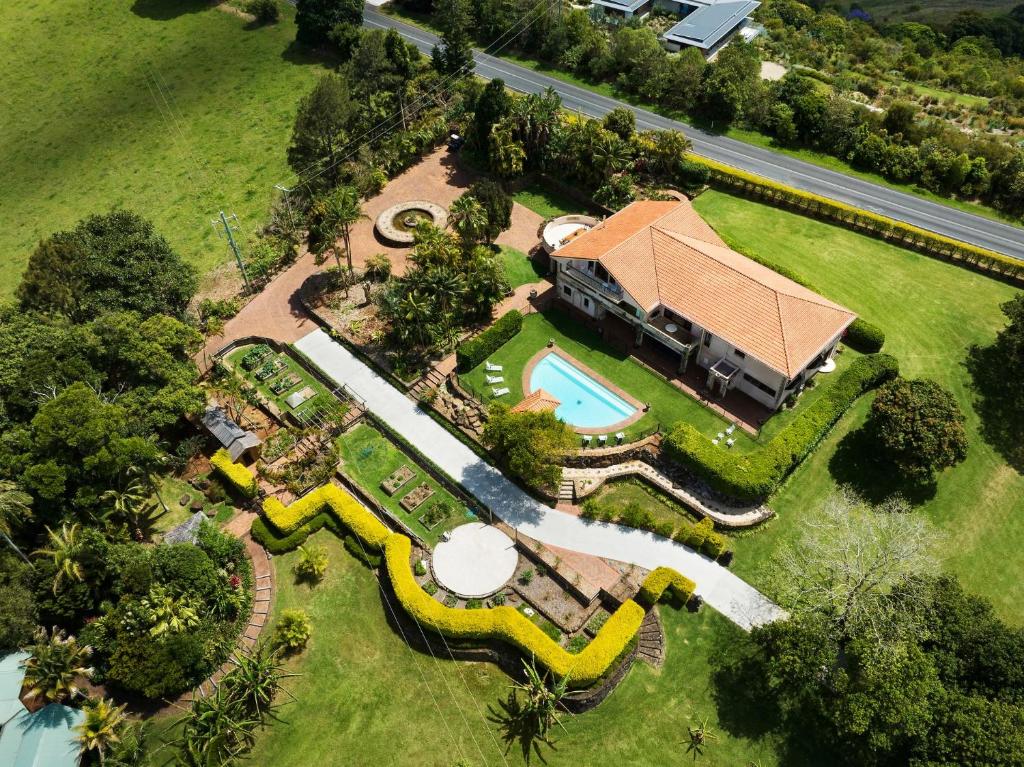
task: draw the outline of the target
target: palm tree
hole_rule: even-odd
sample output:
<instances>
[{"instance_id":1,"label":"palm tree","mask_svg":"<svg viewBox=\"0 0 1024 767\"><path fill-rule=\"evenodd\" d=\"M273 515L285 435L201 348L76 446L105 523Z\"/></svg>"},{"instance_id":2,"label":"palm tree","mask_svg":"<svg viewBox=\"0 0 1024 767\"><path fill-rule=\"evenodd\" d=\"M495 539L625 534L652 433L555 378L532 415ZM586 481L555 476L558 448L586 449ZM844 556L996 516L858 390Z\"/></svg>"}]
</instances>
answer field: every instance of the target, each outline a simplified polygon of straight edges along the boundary
<instances>
[{"instance_id":1,"label":"palm tree","mask_svg":"<svg viewBox=\"0 0 1024 767\"><path fill-rule=\"evenodd\" d=\"M692 753L694 761L704 755L704 751L710 741L717 739L717 735L708 727L706 717L698 727L688 727L689 742L686 751L688 753Z\"/></svg>"},{"instance_id":2,"label":"palm tree","mask_svg":"<svg viewBox=\"0 0 1024 767\"><path fill-rule=\"evenodd\" d=\"M212 765L225 765L251 747L260 721L258 717L245 711L240 701L228 692L224 686L220 686L212 696L194 698L189 712L182 718L179 737L175 741L180 751L180 763L190 767L208 767Z\"/></svg>"},{"instance_id":3,"label":"palm tree","mask_svg":"<svg viewBox=\"0 0 1024 767\"><path fill-rule=\"evenodd\" d=\"M348 269L353 272L351 245L351 226L361 219L366 218L361 209L358 191L353 187L343 186L336 189L321 201L321 215L316 234L321 252L328 249L333 251L339 270L341 266L340 257L336 242L340 235L344 243Z\"/></svg>"},{"instance_id":4,"label":"palm tree","mask_svg":"<svg viewBox=\"0 0 1024 767\"><path fill-rule=\"evenodd\" d=\"M547 741L549 732L554 725L564 728L559 719L557 712L568 690L568 678L564 677L549 687L546 673L542 676L536 666L535 662L532 658L529 663L523 662L526 678L524 682L517 683L512 686L513 694L524 693L525 699L520 708L521 714L530 721L536 736L543 741Z\"/></svg>"},{"instance_id":5,"label":"palm tree","mask_svg":"<svg viewBox=\"0 0 1024 767\"><path fill-rule=\"evenodd\" d=\"M140 521L144 516L144 511L148 498L141 482L137 479L132 481L122 490L109 490L102 494L101 499L110 504L112 513L125 520L132 526L136 539L141 541L142 535Z\"/></svg>"},{"instance_id":6,"label":"palm tree","mask_svg":"<svg viewBox=\"0 0 1024 767\"><path fill-rule=\"evenodd\" d=\"M129 474L139 478L143 483L156 498L165 513L169 513L169 509L162 497L159 490L160 484L160 478L158 474L150 469L142 467L133 467L129 470ZM159 461L161 466L167 463L166 458L162 456Z\"/></svg>"},{"instance_id":7,"label":"palm tree","mask_svg":"<svg viewBox=\"0 0 1024 767\"><path fill-rule=\"evenodd\" d=\"M449 208L448 223L453 230L458 233L464 244L469 245L477 243L482 237L486 229L488 222L487 214L482 205L472 196L464 194L453 202Z\"/></svg>"},{"instance_id":8,"label":"palm tree","mask_svg":"<svg viewBox=\"0 0 1024 767\"><path fill-rule=\"evenodd\" d=\"M150 721L134 721L126 720L120 734L120 740L113 744L106 757L106 767L145 767L150 763L148 759L149 753L148 745L150 725Z\"/></svg>"},{"instance_id":9,"label":"palm tree","mask_svg":"<svg viewBox=\"0 0 1024 767\"><path fill-rule=\"evenodd\" d=\"M267 715L273 715L273 701L283 689L281 685L282 680L296 675L284 671L279 650L264 642L259 644L251 650L244 650L235 654L237 665L223 678L221 685L226 687L230 696L241 703L245 710L262 718Z\"/></svg>"},{"instance_id":10,"label":"palm tree","mask_svg":"<svg viewBox=\"0 0 1024 767\"><path fill-rule=\"evenodd\" d=\"M59 531L55 532L47 526L46 529L50 544L50 548L38 549L33 556L50 558L56 566L52 593L56 594L62 582L67 581L82 581L84 577L84 572L79 560L83 552L83 543L81 539L81 526L77 523L68 524L63 522Z\"/></svg>"},{"instance_id":11,"label":"palm tree","mask_svg":"<svg viewBox=\"0 0 1024 767\"><path fill-rule=\"evenodd\" d=\"M31 516L31 507L32 499L30 495L22 490L13 482L2 480L0 484L0 537L27 563L31 564L29 559L11 539L14 523L24 520Z\"/></svg>"},{"instance_id":12,"label":"palm tree","mask_svg":"<svg viewBox=\"0 0 1024 767\"><path fill-rule=\"evenodd\" d=\"M93 670L85 665L92 652L91 647L79 645L74 636L67 636L55 627L49 637L44 630L40 630L30 651L30 656L23 662L24 672L24 684L28 689L24 696L26 700L39 698L48 703L61 701L77 694L79 689L75 682L79 676L90 677Z\"/></svg>"},{"instance_id":13,"label":"palm tree","mask_svg":"<svg viewBox=\"0 0 1024 767\"><path fill-rule=\"evenodd\" d=\"M326 571L329 562L326 548L321 545L302 545L298 547L299 558L292 569L300 579L307 579L311 581L318 581L322 579Z\"/></svg>"},{"instance_id":14,"label":"palm tree","mask_svg":"<svg viewBox=\"0 0 1024 767\"><path fill-rule=\"evenodd\" d=\"M105 764L105 756L108 748L120 741L121 732L126 719L124 712L125 706L117 706L111 701L105 698L89 701L83 708L84 718L81 724L76 728L79 734L78 741L84 751L96 751L101 765Z\"/></svg>"}]
</instances>

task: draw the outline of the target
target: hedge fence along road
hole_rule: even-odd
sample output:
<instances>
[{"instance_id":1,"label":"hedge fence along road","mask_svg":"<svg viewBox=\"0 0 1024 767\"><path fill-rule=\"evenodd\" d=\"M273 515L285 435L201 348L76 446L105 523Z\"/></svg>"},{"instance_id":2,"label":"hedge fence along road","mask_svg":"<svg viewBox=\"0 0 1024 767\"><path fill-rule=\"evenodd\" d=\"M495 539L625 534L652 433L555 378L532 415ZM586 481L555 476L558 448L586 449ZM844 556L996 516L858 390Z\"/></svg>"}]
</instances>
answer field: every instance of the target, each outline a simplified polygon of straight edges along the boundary
<instances>
[{"instance_id":1,"label":"hedge fence along road","mask_svg":"<svg viewBox=\"0 0 1024 767\"><path fill-rule=\"evenodd\" d=\"M446 607L424 591L414 579L411 564L412 541L406 536L391 531L350 495L336 485L327 484L286 506L275 498L265 499L263 510L266 523L253 525L252 536L258 541L287 538L290 549L300 545L311 533L329 521L323 518L328 515L335 524L329 525L336 534L345 527L365 546L374 551L383 551L385 568L396 597L410 616L434 632L456 639L501 640L532 657L558 677L567 678L574 687L587 687L605 675L636 635L644 619L645 609L633 599L627 600L615 611L590 643L578 655L568 652L516 609L508 606L469 610ZM639 597L650 607L669 594L685 604L696 589L695 583L670 568L661 567L651 572L642 585Z\"/></svg>"}]
</instances>

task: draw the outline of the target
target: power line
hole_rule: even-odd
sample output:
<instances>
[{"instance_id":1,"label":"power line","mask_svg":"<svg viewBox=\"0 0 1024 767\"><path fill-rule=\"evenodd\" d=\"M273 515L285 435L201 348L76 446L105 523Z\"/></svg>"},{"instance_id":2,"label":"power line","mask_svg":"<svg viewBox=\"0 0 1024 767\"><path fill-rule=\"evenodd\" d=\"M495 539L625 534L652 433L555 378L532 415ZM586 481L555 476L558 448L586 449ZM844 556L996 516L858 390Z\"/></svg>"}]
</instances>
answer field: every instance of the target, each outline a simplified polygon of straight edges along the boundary
<instances>
[{"instance_id":1,"label":"power line","mask_svg":"<svg viewBox=\"0 0 1024 767\"><path fill-rule=\"evenodd\" d=\"M355 148L345 154L307 179L303 180L303 175L315 166L315 161L301 171L293 174L297 185L306 185L355 154L367 136L382 128L385 133L398 125L405 111L399 110L365 131L358 137L348 142L342 149L343 151L356 144ZM509 44L515 36L524 32L538 20L538 16L527 23L527 19L538 11L546 8L551 0L540 0L505 32L480 51L481 55L494 55ZM464 66L437 82L411 104L406 106L406 110L417 109L426 100L431 99L453 79L471 71L475 65L475 61ZM491 47L509 35L513 36L491 51ZM521 29L515 28L525 24Z\"/></svg>"}]
</instances>

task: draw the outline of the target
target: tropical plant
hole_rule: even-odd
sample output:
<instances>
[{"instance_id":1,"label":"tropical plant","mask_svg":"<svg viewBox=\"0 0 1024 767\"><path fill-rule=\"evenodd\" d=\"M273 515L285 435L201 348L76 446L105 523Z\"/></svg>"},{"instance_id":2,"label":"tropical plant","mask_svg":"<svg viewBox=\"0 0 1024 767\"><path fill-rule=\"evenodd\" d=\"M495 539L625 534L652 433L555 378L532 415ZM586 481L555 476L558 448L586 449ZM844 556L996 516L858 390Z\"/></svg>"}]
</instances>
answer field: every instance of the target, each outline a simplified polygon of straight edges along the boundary
<instances>
[{"instance_id":1,"label":"tropical plant","mask_svg":"<svg viewBox=\"0 0 1024 767\"><path fill-rule=\"evenodd\" d=\"M482 205L474 197L467 193L456 199L449 208L448 219L448 224L460 237L467 246L475 244L483 238L486 232L488 221L487 214Z\"/></svg>"},{"instance_id":2,"label":"tropical plant","mask_svg":"<svg viewBox=\"0 0 1024 767\"><path fill-rule=\"evenodd\" d=\"M717 740L717 735L708 726L706 717L695 727L688 727L688 737L686 753L693 755L693 760L695 761L702 756L710 741Z\"/></svg>"},{"instance_id":3,"label":"tropical plant","mask_svg":"<svg viewBox=\"0 0 1024 767\"><path fill-rule=\"evenodd\" d=\"M63 523L58 531L53 531L50 527L45 527L49 541L49 547L40 549L33 553L35 557L48 558L53 562L55 569L53 588L53 593L57 594L60 587L64 582L83 581L85 573L80 561L84 547L81 534L81 526L77 523Z\"/></svg>"},{"instance_id":4,"label":"tropical plant","mask_svg":"<svg viewBox=\"0 0 1024 767\"><path fill-rule=\"evenodd\" d=\"M147 721L140 721L134 722L126 719L121 729L119 740L111 744L105 759L105 767L146 767L150 764L148 743L150 735L151 723Z\"/></svg>"},{"instance_id":5,"label":"tropical plant","mask_svg":"<svg viewBox=\"0 0 1024 767\"><path fill-rule=\"evenodd\" d=\"M117 706L109 699L101 698L88 701L83 708L84 720L76 727L79 742L83 751L96 753L101 765L105 764L105 758L109 749L120 741L126 720L125 713L125 705Z\"/></svg>"},{"instance_id":6,"label":"tropical plant","mask_svg":"<svg viewBox=\"0 0 1024 767\"><path fill-rule=\"evenodd\" d=\"M361 209L358 191L354 187L340 186L313 204L310 213L310 233L311 245L316 253L322 254L328 250L332 251L339 269L341 268L340 255L337 243L339 237L343 240L349 272L353 270L351 247L351 226L361 219L366 218Z\"/></svg>"},{"instance_id":7,"label":"tropical plant","mask_svg":"<svg viewBox=\"0 0 1024 767\"><path fill-rule=\"evenodd\" d=\"M326 549L322 546L309 544L298 546L298 559L292 569L301 580L317 581L321 580L326 572L329 560Z\"/></svg>"},{"instance_id":8,"label":"tropical plant","mask_svg":"<svg viewBox=\"0 0 1024 767\"><path fill-rule=\"evenodd\" d=\"M512 694L516 696L523 693L523 701L520 706L520 711L530 724L532 729L538 738L547 741L551 730L555 725L564 728L559 719L558 711L568 689L568 677L564 677L550 685L549 673L540 674L536 666L535 661L532 657L529 662L523 661L525 680L512 685Z\"/></svg>"},{"instance_id":9,"label":"tropical plant","mask_svg":"<svg viewBox=\"0 0 1024 767\"><path fill-rule=\"evenodd\" d=\"M377 282L385 282L391 274L392 268L390 260L386 254L382 253L378 253L367 257L365 264L365 275L367 279Z\"/></svg>"},{"instance_id":10,"label":"tropical plant","mask_svg":"<svg viewBox=\"0 0 1024 767\"><path fill-rule=\"evenodd\" d=\"M252 649L239 652L235 655L236 665L222 680L221 685L227 689L232 698L238 701L246 711L261 718L267 715L273 715L274 700L282 690L290 696L281 686L282 680L295 675L284 671L281 655L278 648L272 647L269 643L261 642Z\"/></svg>"},{"instance_id":11,"label":"tropical plant","mask_svg":"<svg viewBox=\"0 0 1024 767\"><path fill-rule=\"evenodd\" d=\"M137 541L141 541L144 537L142 529L142 521L151 517L151 513L147 513L147 506L152 506L148 501L148 495L141 481L134 479L121 490L114 489L106 491L100 499L109 504L111 514L126 522L132 529L132 533Z\"/></svg>"},{"instance_id":12,"label":"tropical plant","mask_svg":"<svg viewBox=\"0 0 1024 767\"><path fill-rule=\"evenodd\" d=\"M141 601L142 606L150 611L151 621L150 636L159 637L168 634L179 634L200 625L199 613L200 607L196 600L187 595L176 598L163 586L158 584L153 587Z\"/></svg>"},{"instance_id":13,"label":"tropical plant","mask_svg":"<svg viewBox=\"0 0 1024 767\"><path fill-rule=\"evenodd\" d=\"M181 719L180 733L174 743L178 747L180 763L190 767L225 767L251 747L260 718L253 713L248 712L234 696L222 685L213 695L194 698L190 709Z\"/></svg>"},{"instance_id":14,"label":"tropical plant","mask_svg":"<svg viewBox=\"0 0 1024 767\"><path fill-rule=\"evenodd\" d=\"M300 609L283 610L275 631L275 644L288 653L297 652L304 648L311 634L311 622L307 614Z\"/></svg>"},{"instance_id":15,"label":"tropical plant","mask_svg":"<svg viewBox=\"0 0 1024 767\"><path fill-rule=\"evenodd\" d=\"M39 699L47 703L59 702L74 696L80 691L76 683L78 677L91 677L92 669L86 665L92 653L91 647L80 645L74 636L67 636L55 626L49 635L42 629L37 633L28 658L23 662L24 672L25 700Z\"/></svg>"},{"instance_id":16,"label":"tropical plant","mask_svg":"<svg viewBox=\"0 0 1024 767\"><path fill-rule=\"evenodd\" d=\"M5 480L0 480L0 535L11 549L14 550L27 564L29 560L21 550L11 539L14 525L30 517L32 496L20 489L15 483Z\"/></svg>"}]
</instances>

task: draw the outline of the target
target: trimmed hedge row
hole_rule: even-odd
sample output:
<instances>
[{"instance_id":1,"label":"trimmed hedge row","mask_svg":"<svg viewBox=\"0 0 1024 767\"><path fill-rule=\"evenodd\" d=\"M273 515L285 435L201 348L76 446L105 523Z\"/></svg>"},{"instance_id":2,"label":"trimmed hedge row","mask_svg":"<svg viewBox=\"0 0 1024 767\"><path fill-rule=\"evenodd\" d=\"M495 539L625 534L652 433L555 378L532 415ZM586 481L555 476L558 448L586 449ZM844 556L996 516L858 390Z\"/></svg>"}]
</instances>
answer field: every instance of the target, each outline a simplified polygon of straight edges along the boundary
<instances>
[{"instance_id":1,"label":"trimmed hedge row","mask_svg":"<svg viewBox=\"0 0 1024 767\"><path fill-rule=\"evenodd\" d=\"M427 594L414 579L410 566L411 544L408 538L399 534L392 534L384 545L387 570L395 593L406 610L418 623L446 636L459 639L502 640L516 647L561 678L568 678L574 686L586 686L598 680L619 656L639 630L645 615L643 608L632 600L627 600L616 610L583 651L575 655L568 652L549 637L535 624L513 607L505 606L473 610L463 610L446 607Z\"/></svg>"},{"instance_id":2,"label":"trimmed hedge row","mask_svg":"<svg viewBox=\"0 0 1024 767\"><path fill-rule=\"evenodd\" d=\"M517 310L512 309L496 321L492 326L475 337L462 344L457 351L457 364L459 372L468 372L483 362L498 349L520 332L523 322L523 315Z\"/></svg>"},{"instance_id":3,"label":"trimmed hedge row","mask_svg":"<svg viewBox=\"0 0 1024 767\"><path fill-rule=\"evenodd\" d=\"M664 598L666 590L683 604L687 603L697 588L695 582L669 567L658 567L650 572L641 585L637 600L651 608Z\"/></svg>"},{"instance_id":4,"label":"trimmed hedge row","mask_svg":"<svg viewBox=\"0 0 1024 767\"><path fill-rule=\"evenodd\" d=\"M290 503L286 508L277 498L270 497L264 501L264 516L277 532L286 536L293 533L322 512L329 511L347 528L373 549L380 550L391 531L345 491L335 485L329 483Z\"/></svg>"},{"instance_id":5,"label":"trimmed hedge row","mask_svg":"<svg viewBox=\"0 0 1024 767\"><path fill-rule=\"evenodd\" d=\"M860 395L896 377L899 371L897 359L887 354L875 354L856 359L820 397L761 448L745 455L724 451L688 423L679 423L668 434L663 444L668 457L703 477L716 491L743 502L757 502L771 495L794 468L807 456Z\"/></svg>"},{"instance_id":6,"label":"trimmed hedge row","mask_svg":"<svg viewBox=\"0 0 1024 767\"><path fill-rule=\"evenodd\" d=\"M212 468L226 480L230 485L246 498L254 498L258 490L256 478L245 466L233 462L226 449L222 448L214 453L210 460Z\"/></svg>"},{"instance_id":7,"label":"trimmed hedge row","mask_svg":"<svg viewBox=\"0 0 1024 767\"><path fill-rule=\"evenodd\" d=\"M574 686L587 686L601 678L634 638L644 618L644 608L629 599L609 618L592 642L578 654L569 653L517 610L509 606L469 610L449 608L435 600L421 588L414 578L410 564L412 542L406 535L391 532L374 516L340 488L329 483L285 507L273 497L264 501L264 512L270 524L257 517L252 526L252 537L274 554L294 549L310 534L327 525L337 533L336 516L352 534L345 536L348 549L361 548L360 542L376 551L383 547L386 569L396 596L408 613L421 624L448 637L485 640L500 639L531 655L558 677L568 677Z\"/></svg>"},{"instance_id":8,"label":"trimmed hedge row","mask_svg":"<svg viewBox=\"0 0 1024 767\"><path fill-rule=\"evenodd\" d=\"M929 255L952 259L979 269L1011 278L1019 284L1024 284L1024 263L1016 259L925 230L912 225L788 186L710 159L688 154L685 158L709 169L711 183L732 189L746 195L762 199L770 203L790 207L860 232L869 234L913 248Z\"/></svg>"}]
</instances>

